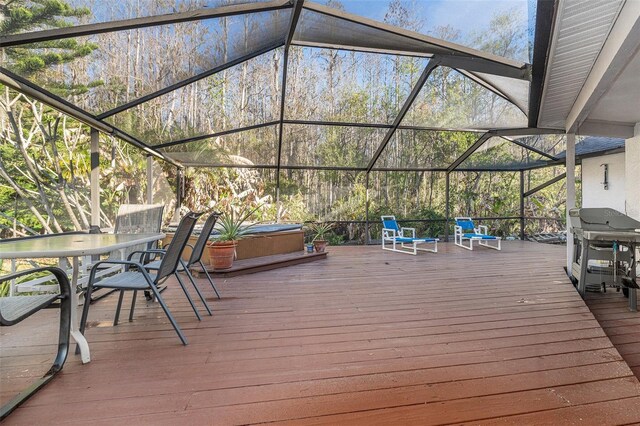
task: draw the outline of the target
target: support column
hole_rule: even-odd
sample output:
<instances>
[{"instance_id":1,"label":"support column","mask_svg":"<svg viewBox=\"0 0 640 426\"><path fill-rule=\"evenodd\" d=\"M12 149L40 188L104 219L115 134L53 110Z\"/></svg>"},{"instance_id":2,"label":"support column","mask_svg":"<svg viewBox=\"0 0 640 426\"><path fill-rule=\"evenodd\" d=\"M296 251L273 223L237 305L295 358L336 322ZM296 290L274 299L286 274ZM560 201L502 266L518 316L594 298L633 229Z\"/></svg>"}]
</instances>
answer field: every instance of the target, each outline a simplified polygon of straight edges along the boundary
<instances>
[{"instance_id":1,"label":"support column","mask_svg":"<svg viewBox=\"0 0 640 426\"><path fill-rule=\"evenodd\" d=\"M369 173L366 173L365 188L365 245L368 245L370 243L369 232L370 223L369 222Z\"/></svg>"},{"instance_id":2,"label":"support column","mask_svg":"<svg viewBox=\"0 0 640 426\"><path fill-rule=\"evenodd\" d=\"M146 196L146 200L147 204L153 204L153 156L147 156L146 165L146 175L147 181Z\"/></svg>"},{"instance_id":3,"label":"support column","mask_svg":"<svg viewBox=\"0 0 640 426\"><path fill-rule=\"evenodd\" d=\"M446 194L445 211L446 209L445 216L445 231L444 238L445 242L449 242L449 232L450 210L450 173L446 171L446 188L445 190Z\"/></svg>"},{"instance_id":4,"label":"support column","mask_svg":"<svg viewBox=\"0 0 640 426\"><path fill-rule=\"evenodd\" d=\"M176 174L176 206L173 217L171 223L174 224L178 224L180 220L180 210L182 205L183 193L183 169L178 168Z\"/></svg>"},{"instance_id":5,"label":"support column","mask_svg":"<svg viewBox=\"0 0 640 426\"><path fill-rule=\"evenodd\" d=\"M625 200L626 214L636 220L640 220L640 190L637 183L640 182L640 123L636 123L634 129L634 137L626 140L625 145ZM637 289L629 289L629 298L630 300L629 307L631 311L637 311Z\"/></svg>"},{"instance_id":6,"label":"support column","mask_svg":"<svg viewBox=\"0 0 640 426\"><path fill-rule=\"evenodd\" d=\"M571 276L571 269L573 258L573 252L574 246L573 235L571 231L569 213L570 209L575 207L576 194L575 173L575 133L568 133L566 143L566 220L567 242L567 251L566 255L567 273Z\"/></svg>"},{"instance_id":7,"label":"support column","mask_svg":"<svg viewBox=\"0 0 640 426\"><path fill-rule=\"evenodd\" d=\"M525 199L524 195L525 191L524 184L524 172L522 169L520 172L520 239L524 241L525 239L525 202L524 204Z\"/></svg>"},{"instance_id":8,"label":"support column","mask_svg":"<svg viewBox=\"0 0 640 426\"><path fill-rule=\"evenodd\" d=\"M276 223L280 223L281 208L280 193L280 183L279 176L280 172L278 171L277 170L278 177L276 183L276 217L275 219Z\"/></svg>"},{"instance_id":9,"label":"support column","mask_svg":"<svg viewBox=\"0 0 640 426\"><path fill-rule=\"evenodd\" d=\"M90 164L91 168L90 181L90 201L91 223L92 226L100 226L100 185L99 181L100 177L99 152L99 131L91 127L90 136Z\"/></svg>"},{"instance_id":10,"label":"support column","mask_svg":"<svg viewBox=\"0 0 640 426\"><path fill-rule=\"evenodd\" d=\"M640 182L640 123L636 123L634 131L634 137L626 140L625 145L625 200L626 214L636 220L640 220L640 190L637 183Z\"/></svg>"}]
</instances>

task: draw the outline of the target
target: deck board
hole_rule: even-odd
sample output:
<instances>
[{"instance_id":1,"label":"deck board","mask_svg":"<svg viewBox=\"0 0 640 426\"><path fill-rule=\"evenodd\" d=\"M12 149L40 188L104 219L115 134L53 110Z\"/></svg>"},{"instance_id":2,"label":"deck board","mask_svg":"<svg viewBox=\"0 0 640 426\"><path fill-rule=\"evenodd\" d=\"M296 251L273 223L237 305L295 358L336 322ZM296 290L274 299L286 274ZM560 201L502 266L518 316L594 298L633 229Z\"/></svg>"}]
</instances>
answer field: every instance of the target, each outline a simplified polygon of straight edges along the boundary
<instances>
[{"instance_id":1,"label":"deck board","mask_svg":"<svg viewBox=\"0 0 640 426\"><path fill-rule=\"evenodd\" d=\"M640 379L640 314L637 312L630 312L628 309L628 300L615 290L611 290L606 293L587 293L586 302L595 317L636 376Z\"/></svg>"},{"instance_id":2,"label":"deck board","mask_svg":"<svg viewBox=\"0 0 640 426\"><path fill-rule=\"evenodd\" d=\"M604 424L640 422L640 384L628 366L637 354L637 331L631 330L640 316L620 311L613 300L601 303L598 321L562 272L564 249L535 243L505 242L503 252L481 249L470 252L442 243L440 253L415 256L384 252L377 247L330 247L326 260L256 274L216 280L223 297L218 301L205 280L198 280L215 313L199 322L174 284L169 287L165 297L191 344L183 348L157 304L140 302L134 322L110 326L116 300L113 295L91 307L88 335L93 362L82 366L77 356L71 355L62 373L8 419L7 424L75 423L112 424L245 424L270 422L300 424L441 424L466 422L557 424L561 423ZM47 365L53 352L54 311L46 311L18 326L3 329L0 362L3 398Z\"/></svg>"}]
</instances>

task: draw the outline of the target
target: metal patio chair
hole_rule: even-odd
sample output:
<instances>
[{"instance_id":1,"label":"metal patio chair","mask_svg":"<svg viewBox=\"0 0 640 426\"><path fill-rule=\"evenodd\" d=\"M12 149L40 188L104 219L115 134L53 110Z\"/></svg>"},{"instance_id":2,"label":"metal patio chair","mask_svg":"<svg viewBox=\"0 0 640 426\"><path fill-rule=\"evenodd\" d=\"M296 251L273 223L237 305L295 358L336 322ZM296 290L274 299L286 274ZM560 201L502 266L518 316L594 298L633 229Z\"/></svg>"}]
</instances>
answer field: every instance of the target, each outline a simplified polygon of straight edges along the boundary
<instances>
[{"instance_id":1,"label":"metal patio chair","mask_svg":"<svg viewBox=\"0 0 640 426\"><path fill-rule=\"evenodd\" d=\"M192 251L188 261L185 262L181 260L177 272L181 272L184 271L198 292L199 293L198 288L189 268L194 265L199 265L206 276L218 299L222 298L205 266L201 261L207 242L216 222L222 213L214 212L207 217L200 234L196 242L192 247L188 244L192 249ZM161 262L161 260L157 260L144 265L147 270L154 271L158 269ZM202 299L202 300L206 307L206 302Z\"/></svg>"},{"instance_id":2,"label":"metal patio chair","mask_svg":"<svg viewBox=\"0 0 640 426\"><path fill-rule=\"evenodd\" d=\"M63 367L69 351L71 315L71 289L67 275L62 269L55 267L42 267L13 273L0 278L0 283L10 281L20 277L40 272L50 272L58 282L60 290L59 294L50 294L0 297L0 326L11 326L17 324L42 309L49 307L58 301L60 302L60 316L57 354L51 367L44 375L1 407L0 412L0 420L4 419L16 408L51 380Z\"/></svg>"},{"instance_id":3,"label":"metal patio chair","mask_svg":"<svg viewBox=\"0 0 640 426\"><path fill-rule=\"evenodd\" d=\"M159 233L161 230L164 205L158 204L123 204L119 206L113 231L116 234L126 234ZM124 249L109 253L106 260L111 261L115 261L127 259L132 252L142 250L156 248L157 242L152 243L132 246ZM100 277L108 275L118 271L119 266L103 265L95 277ZM87 273L94 263L100 260L99 256L95 256L84 260L83 274ZM112 293L114 290L103 292L98 295L94 293L90 301L92 303ZM89 233L101 233L100 227L92 227Z\"/></svg>"},{"instance_id":4,"label":"metal patio chair","mask_svg":"<svg viewBox=\"0 0 640 426\"><path fill-rule=\"evenodd\" d=\"M124 204L119 207L114 229L114 233L121 234L159 233L161 229L164 209L164 205L159 204L155 205L139 204ZM122 260L128 258L132 252L142 250L154 248L156 243L153 246L141 245L130 247L126 249L123 257L120 257L120 253L112 253L107 260Z\"/></svg>"},{"instance_id":5,"label":"metal patio chair","mask_svg":"<svg viewBox=\"0 0 640 426\"><path fill-rule=\"evenodd\" d=\"M103 288L120 290L120 294L113 325L117 325L123 298L125 290L133 290L133 298L129 318L132 322L137 291L149 290L160 305L168 318L183 344L187 345L187 340L170 312L159 291L158 285L166 280L169 276L174 275L179 265L181 254L201 213L190 212L182 218L174 236L173 241L162 260L156 274L150 274L141 263L129 260L111 261L107 260L96 263L91 269L87 290L86 299L90 298L94 289ZM96 272L102 264L117 264L129 267L128 271L115 275L107 277L97 282L95 280ZM90 303L85 303L84 305L80 327L80 331L84 334ZM198 319L201 319L196 308L183 283L179 280L180 284Z\"/></svg>"}]
</instances>

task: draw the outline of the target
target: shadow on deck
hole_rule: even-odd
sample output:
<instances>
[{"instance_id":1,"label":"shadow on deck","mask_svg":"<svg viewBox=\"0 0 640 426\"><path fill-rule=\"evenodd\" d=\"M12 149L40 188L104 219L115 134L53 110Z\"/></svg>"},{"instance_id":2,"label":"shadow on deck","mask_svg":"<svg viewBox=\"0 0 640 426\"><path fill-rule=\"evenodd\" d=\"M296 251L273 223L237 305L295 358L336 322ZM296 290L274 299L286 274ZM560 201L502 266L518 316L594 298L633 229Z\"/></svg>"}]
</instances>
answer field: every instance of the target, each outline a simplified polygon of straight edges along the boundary
<instances>
[{"instance_id":1,"label":"shadow on deck","mask_svg":"<svg viewBox=\"0 0 640 426\"><path fill-rule=\"evenodd\" d=\"M472 422L517 424L578 422L597 425L640 422L640 384L563 272L564 248L516 241L506 243L502 252L480 249L471 252L443 243L438 254L425 253L415 256L384 252L378 247L330 247L327 260L262 273L217 280L224 299L216 300L208 284L200 280L215 314L198 322L176 285L171 285L165 296L191 344L183 347L157 305L140 303L134 322L110 327L116 300L113 295L92 307L88 336L93 362L82 366L77 356L71 355L61 375L8 418L6 424L82 423L103 424L242 424L268 422L290 423L433 424ZM49 362L53 344L54 312L49 311L2 332L1 373L3 399ZM595 311L600 320L620 324L620 333L609 333L619 343L637 334L623 329L621 320L637 326L640 314L617 316L617 306L625 310L625 300L593 301L604 309Z\"/></svg>"}]
</instances>

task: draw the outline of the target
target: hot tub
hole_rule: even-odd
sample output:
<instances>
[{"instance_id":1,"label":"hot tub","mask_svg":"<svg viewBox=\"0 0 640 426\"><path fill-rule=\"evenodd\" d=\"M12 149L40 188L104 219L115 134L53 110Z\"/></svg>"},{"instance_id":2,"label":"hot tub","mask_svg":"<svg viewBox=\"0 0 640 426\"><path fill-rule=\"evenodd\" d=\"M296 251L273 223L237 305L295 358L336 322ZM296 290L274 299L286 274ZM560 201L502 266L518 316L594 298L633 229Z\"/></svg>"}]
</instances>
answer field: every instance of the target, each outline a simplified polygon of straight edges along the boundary
<instances>
[{"instance_id":1,"label":"hot tub","mask_svg":"<svg viewBox=\"0 0 640 426\"><path fill-rule=\"evenodd\" d=\"M242 239L238 241L237 250L237 260L280 254L292 253L304 250L304 232L302 229L302 224L258 224L251 228L250 234L248 234ZM189 244L194 245L200 233L202 226L197 226L189 240ZM174 227L169 227L164 231L167 236L163 240L163 244L169 243L173 237ZM203 255L203 263L208 264L209 262L207 249ZM182 256L186 259L190 256L191 252L188 246ZM214 239L218 232L215 228L211 234Z\"/></svg>"}]
</instances>

